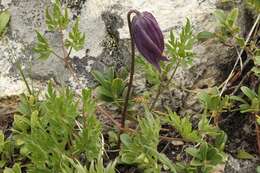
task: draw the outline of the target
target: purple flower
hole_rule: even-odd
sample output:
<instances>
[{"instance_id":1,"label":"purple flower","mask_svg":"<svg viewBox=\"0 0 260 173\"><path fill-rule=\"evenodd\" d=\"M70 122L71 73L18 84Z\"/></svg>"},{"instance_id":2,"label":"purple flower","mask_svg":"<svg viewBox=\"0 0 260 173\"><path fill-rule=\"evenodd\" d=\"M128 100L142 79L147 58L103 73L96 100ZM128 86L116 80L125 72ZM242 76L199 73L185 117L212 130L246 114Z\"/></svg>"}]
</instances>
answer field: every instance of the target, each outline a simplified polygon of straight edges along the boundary
<instances>
[{"instance_id":1,"label":"purple flower","mask_svg":"<svg viewBox=\"0 0 260 173\"><path fill-rule=\"evenodd\" d=\"M164 56L163 57L164 45L164 40L163 35L158 23L155 18L151 13L145 11L141 13L137 13L133 18L131 25L132 32L134 41L136 45L138 50L144 57L147 61L153 65L160 71L161 71L160 66L160 61L165 61L169 60Z\"/></svg>"}]
</instances>

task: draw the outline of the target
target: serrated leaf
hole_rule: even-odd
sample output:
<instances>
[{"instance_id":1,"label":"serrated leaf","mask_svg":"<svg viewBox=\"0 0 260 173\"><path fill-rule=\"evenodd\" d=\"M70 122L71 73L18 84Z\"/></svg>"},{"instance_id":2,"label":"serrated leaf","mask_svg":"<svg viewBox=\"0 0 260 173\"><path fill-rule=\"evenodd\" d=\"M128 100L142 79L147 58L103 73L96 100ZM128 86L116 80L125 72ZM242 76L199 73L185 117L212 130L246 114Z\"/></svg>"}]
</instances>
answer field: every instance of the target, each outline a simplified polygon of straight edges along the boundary
<instances>
[{"instance_id":1,"label":"serrated leaf","mask_svg":"<svg viewBox=\"0 0 260 173\"><path fill-rule=\"evenodd\" d=\"M73 27L71 32L69 34L69 38L65 40L65 45L67 48L72 47L74 50L78 51L83 48L85 41L85 33L81 33L79 30L79 19L77 19Z\"/></svg>"},{"instance_id":2,"label":"serrated leaf","mask_svg":"<svg viewBox=\"0 0 260 173\"><path fill-rule=\"evenodd\" d=\"M170 112L169 115L169 117L167 121L170 124L177 130L184 139L185 140L191 142L197 142L201 140L201 138L198 132L198 131L192 129L192 124L188 119L187 117L181 118L175 113Z\"/></svg>"},{"instance_id":3,"label":"serrated leaf","mask_svg":"<svg viewBox=\"0 0 260 173\"><path fill-rule=\"evenodd\" d=\"M168 54L171 56L171 59L170 59L173 64L176 64L176 61L180 62L183 66L186 66L192 63L192 59L194 55L193 50L193 46L195 43L197 39L193 36L193 33L191 23L189 19L187 19L186 22L187 23L183 26L178 38L175 37L173 33L174 32L170 32L170 38L167 43L166 46Z\"/></svg>"},{"instance_id":4,"label":"serrated leaf","mask_svg":"<svg viewBox=\"0 0 260 173\"><path fill-rule=\"evenodd\" d=\"M56 0L54 4L53 5L52 11L50 13L48 8L47 7L45 13L46 21L46 25L47 25L49 30L54 31L59 31L63 30L67 28L69 23L68 9L65 6L65 8L64 12L63 12L61 4L59 0Z\"/></svg>"},{"instance_id":5,"label":"serrated leaf","mask_svg":"<svg viewBox=\"0 0 260 173\"><path fill-rule=\"evenodd\" d=\"M39 57L37 58L44 60L48 59L52 52L52 49L50 47L47 39L37 31L36 32L37 36L37 40L38 40L36 45L33 49L35 52L39 54Z\"/></svg>"}]
</instances>

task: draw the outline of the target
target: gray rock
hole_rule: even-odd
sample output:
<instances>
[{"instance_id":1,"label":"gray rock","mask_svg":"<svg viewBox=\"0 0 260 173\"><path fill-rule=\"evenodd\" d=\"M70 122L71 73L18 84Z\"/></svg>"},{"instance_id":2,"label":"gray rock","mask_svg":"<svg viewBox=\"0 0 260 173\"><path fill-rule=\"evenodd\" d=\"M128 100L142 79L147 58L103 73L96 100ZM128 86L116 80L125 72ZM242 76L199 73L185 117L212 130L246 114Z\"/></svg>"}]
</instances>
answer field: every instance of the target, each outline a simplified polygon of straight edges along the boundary
<instances>
[{"instance_id":1,"label":"gray rock","mask_svg":"<svg viewBox=\"0 0 260 173\"><path fill-rule=\"evenodd\" d=\"M256 160L250 161L252 160L239 160L235 158L230 155L228 161L227 161L225 169L225 173L256 173L257 162Z\"/></svg>"},{"instance_id":2,"label":"gray rock","mask_svg":"<svg viewBox=\"0 0 260 173\"><path fill-rule=\"evenodd\" d=\"M129 9L135 8L142 11L147 10L151 11L156 16L167 38L169 30L173 29L178 32L186 17L191 18L196 31L207 29L208 30L214 30L212 13L215 9L215 0L203 1L193 0L189 1L185 0L146 1L144 0L140 1L126 0L128 1L110 0L105 1L101 0L89 0L85 1L71 0L62 0L63 4L67 4L70 9L71 19L75 19L77 15L81 18L80 29L86 33L87 39L83 50L76 52L72 52L71 56L78 80L75 80L64 66L61 61L52 56L46 61L37 60L35 54L27 48L32 48L36 41L35 34L36 29L50 38L50 41L54 46L57 53L61 52L59 43L61 38L58 33L48 33L44 19L44 13L46 6L50 6L52 0L28 0L20 1L16 0L0 2L3 8L9 8L12 14L9 31L7 37L10 43L15 45L19 45L19 52L11 48L15 53L17 59L24 63L24 67L34 80L45 80L54 79L60 83L66 83L75 88L80 88L93 85L93 79L89 72L92 68L103 69L109 65L115 66L118 68L129 64L129 36L126 18L126 14ZM1 78L5 77L5 81L6 85L12 81L20 81L17 77L14 70L7 71L1 68ZM11 69L15 69L3 54L0 55L0 64L5 64L5 68ZM7 47L3 44L1 50L6 53ZM9 90L5 90L0 92L9 95ZM64 33L66 38L70 29ZM32 67L28 66L31 61ZM20 89L25 88L19 85ZM0 89L7 87L2 86Z\"/></svg>"}]
</instances>

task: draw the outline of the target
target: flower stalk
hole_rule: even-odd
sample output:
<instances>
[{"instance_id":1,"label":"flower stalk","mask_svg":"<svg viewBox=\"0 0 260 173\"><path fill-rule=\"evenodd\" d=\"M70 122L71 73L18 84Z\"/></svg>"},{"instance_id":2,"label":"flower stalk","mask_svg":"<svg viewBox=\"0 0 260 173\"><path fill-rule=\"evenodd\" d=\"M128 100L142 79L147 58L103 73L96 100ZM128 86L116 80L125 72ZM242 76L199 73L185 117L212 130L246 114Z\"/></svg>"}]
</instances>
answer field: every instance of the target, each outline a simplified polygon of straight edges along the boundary
<instances>
[{"instance_id":1,"label":"flower stalk","mask_svg":"<svg viewBox=\"0 0 260 173\"><path fill-rule=\"evenodd\" d=\"M130 75L129 80L128 87L126 95L123 109L122 113L122 117L121 128L125 129L126 112L127 112L128 104L132 87L134 75L135 65L135 44L134 42L132 29L131 24L132 23L131 19L131 15L133 14L137 14L141 13L136 10L130 10L127 15L127 18L129 30L131 42L131 60Z\"/></svg>"},{"instance_id":2,"label":"flower stalk","mask_svg":"<svg viewBox=\"0 0 260 173\"><path fill-rule=\"evenodd\" d=\"M151 13L146 11L142 12L135 10L130 10L127 15L127 19L131 41L131 49L132 53L131 58L131 62L130 75L127 92L126 94L125 101L122 112L122 128L126 127L125 126L126 115L127 111L128 103L130 97L134 74L135 58L135 45L142 56L151 64L161 73L160 61L168 61L167 57L164 56L163 53L165 47L164 42L163 34L160 28L158 23L155 18ZM132 19L131 16L134 13L135 15Z\"/></svg>"}]
</instances>

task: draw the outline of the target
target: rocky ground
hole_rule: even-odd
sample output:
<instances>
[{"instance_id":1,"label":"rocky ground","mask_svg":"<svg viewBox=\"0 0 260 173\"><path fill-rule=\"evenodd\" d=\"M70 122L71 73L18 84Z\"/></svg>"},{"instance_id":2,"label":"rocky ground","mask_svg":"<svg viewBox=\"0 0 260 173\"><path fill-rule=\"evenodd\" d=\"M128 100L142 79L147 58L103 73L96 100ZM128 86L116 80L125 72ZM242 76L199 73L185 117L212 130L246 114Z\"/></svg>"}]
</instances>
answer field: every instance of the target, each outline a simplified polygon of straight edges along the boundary
<instances>
[{"instance_id":1,"label":"rocky ground","mask_svg":"<svg viewBox=\"0 0 260 173\"><path fill-rule=\"evenodd\" d=\"M37 60L35 55L31 50L36 40L35 30L42 32L51 42L56 51L61 53L61 34L48 32L44 20L44 13L46 6L50 6L51 0L0 0L0 9L9 9L12 15L11 21L6 35L0 42L0 128L8 128L6 122L11 121L12 114L17 101L16 96L25 91L25 87L18 74L13 62L21 61L26 72L33 80L35 87L44 88L43 83L49 80L53 80L58 83L68 85L79 91L81 89L87 86L94 86L95 83L90 73L92 69L104 70L105 67L112 65L119 69L123 66L127 66L130 58L129 45L129 36L126 19L126 13L131 9L146 10L152 12L156 17L162 29L166 40L171 29L178 33L187 17L191 20L195 33L205 30L210 31L214 31L216 25L214 21L213 13L218 7L228 11L233 6L228 4L223 5L217 0L140 0L63 0L63 3L68 5L70 10L71 19L75 19L76 16L80 16L80 29L86 33L87 40L83 50L79 52L72 52L71 57L78 81L76 81L61 61L52 57L45 61ZM236 56L235 51L213 41L209 41L205 43L197 44L194 49L197 57L193 66L188 68L179 70L175 79L178 84L188 88L199 89L203 89L221 84L227 76L235 60ZM235 158L233 154L234 150L240 145L248 148L255 147L249 139L245 139L243 143L236 141L243 134L246 127L241 127L242 134L236 134L231 131L234 130L225 127L234 124L233 120L223 125L227 130L231 136L227 149L230 156L225 168L225 173L253 173L257 164L257 160L240 160ZM166 97L164 101L175 110L181 112L189 112L191 113L200 109L194 95L182 91L175 90L170 93L172 97L170 99ZM242 29L242 34L246 35L252 24L252 19L243 4L239 1L234 4L240 7L241 12L239 23Z\"/></svg>"}]
</instances>

